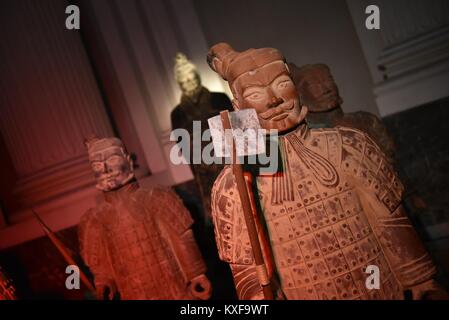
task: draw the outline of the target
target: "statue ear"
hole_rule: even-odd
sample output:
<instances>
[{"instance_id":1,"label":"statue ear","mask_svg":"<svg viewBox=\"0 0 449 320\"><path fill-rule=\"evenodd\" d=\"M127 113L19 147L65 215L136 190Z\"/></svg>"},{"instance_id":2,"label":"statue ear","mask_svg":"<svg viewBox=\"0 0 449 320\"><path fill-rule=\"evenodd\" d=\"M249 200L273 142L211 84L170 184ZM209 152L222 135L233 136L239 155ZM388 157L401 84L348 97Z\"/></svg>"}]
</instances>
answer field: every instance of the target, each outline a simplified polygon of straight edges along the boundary
<instances>
[{"instance_id":1,"label":"statue ear","mask_svg":"<svg viewBox=\"0 0 449 320\"><path fill-rule=\"evenodd\" d=\"M300 116L299 116L301 120L301 121L306 118L306 116L309 110L308 106L304 105L301 105Z\"/></svg>"},{"instance_id":2,"label":"statue ear","mask_svg":"<svg viewBox=\"0 0 449 320\"><path fill-rule=\"evenodd\" d=\"M128 153L126 156L126 159L129 164L130 171L132 172L134 169L134 162L132 157L131 154Z\"/></svg>"},{"instance_id":3,"label":"statue ear","mask_svg":"<svg viewBox=\"0 0 449 320\"><path fill-rule=\"evenodd\" d=\"M234 110L238 111L238 110L242 109L241 108L239 104L239 101L238 100L234 98L233 100L232 98L232 103Z\"/></svg>"}]
</instances>

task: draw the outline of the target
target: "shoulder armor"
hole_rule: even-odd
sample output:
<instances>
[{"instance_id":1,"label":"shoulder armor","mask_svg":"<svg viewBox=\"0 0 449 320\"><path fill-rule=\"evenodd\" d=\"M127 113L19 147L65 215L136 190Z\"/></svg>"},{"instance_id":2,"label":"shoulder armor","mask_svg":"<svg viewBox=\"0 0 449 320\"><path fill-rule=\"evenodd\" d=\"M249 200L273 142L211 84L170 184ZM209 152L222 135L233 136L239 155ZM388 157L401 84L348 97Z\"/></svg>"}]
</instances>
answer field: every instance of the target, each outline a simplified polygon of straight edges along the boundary
<instances>
[{"instance_id":1,"label":"shoulder armor","mask_svg":"<svg viewBox=\"0 0 449 320\"><path fill-rule=\"evenodd\" d=\"M191 227L193 223L193 220L189 212L177 194L169 187L154 187L151 191L143 190L139 192L145 193L146 201L146 206L149 210L149 213L177 232L175 233L181 234Z\"/></svg>"},{"instance_id":2,"label":"shoulder armor","mask_svg":"<svg viewBox=\"0 0 449 320\"><path fill-rule=\"evenodd\" d=\"M369 188L384 205L392 212L399 206L402 198L404 188L397 175L391 163L375 142L366 134L359 130L351 128L342 127L338 127L341 137L342 142L341 169L349 174L356 177L362 182L365 187Z\"/></svg>"},{"instance_id":3,"label":"shoulder armor","mask_svg":"<svg viewBox=\"0 0 449 320\"><path fill-rule=\"evenodd\" d=\"M338 166L341 158L341 140L340 135L337 129L333 128L317 128L315 129L310 129L310 136L307 140L307 147L315 152L320 154L329 160L334 166Z\"/></svg>"},{"instance_id":4,"label":"shoulder armor","mask_svg":"<svg viewBox=\"0 0 449 320\"><path fill-rule=\"evenodd\" d=\"M94 268L101 264L104 258L103 231L103 227L97 213L97 210L91 208L82 216L78 228L78 232L80 251L82 257L84 261L89 267Z\"/></svg>"},{"instance_id":5,"label":"shoulder armor","mask_svg":"<svg viewBox=\"0 0 449 320\"><path fill-rule=\"evenodd\" d=\"M249 265L253 264L253 259L248 232L246 228L242 207L234 177L230 166L226 166L219 175L214 184L211 197L212 205L212 216L214 224L215 236L220 258L222 260L232 264L238 264Z\"/></svg>"}]
</instances>

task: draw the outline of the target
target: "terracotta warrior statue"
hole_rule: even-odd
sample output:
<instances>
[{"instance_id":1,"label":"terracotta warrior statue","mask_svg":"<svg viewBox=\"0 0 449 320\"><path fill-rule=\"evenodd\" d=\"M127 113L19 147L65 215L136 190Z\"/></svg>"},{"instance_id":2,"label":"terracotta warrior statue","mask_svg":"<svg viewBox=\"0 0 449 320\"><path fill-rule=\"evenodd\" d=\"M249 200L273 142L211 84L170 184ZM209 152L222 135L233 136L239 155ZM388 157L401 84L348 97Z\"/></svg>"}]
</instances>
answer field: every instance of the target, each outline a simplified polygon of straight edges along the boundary
<instances>
[{"instance_id":1,"label":"terracotta warrior statue","mask_svg":"<svg viewBox=\"0 0 449 320\"><path fill-rule=\"evenodd\" d=\"M172 111L171 116L172 129L182 128L188 131L192 140L193 134L193 121L201 121L201 137L206 129L208 129L207 119L215 115L223 109L232 110L232 106L230 101L226 94L215 92L209 92L201 83L201 79L198 71L195 65L187 59L184 54L178 53L175 59L174 76L182 92L181 101L179 105ZM213 164L208 165L202 164L193 164L192 156L190 159L191 167L193 173L200 193L205 213L205 222L210 222L210 192L216 178L223 168L223 165ZM204 141L201 146L201 151L208 142Z\"/></svg>"},{"instance_id":2,"label":"terracotta warrior statue","mask_svg":"<svg viewBox=\"0 0 449 320\"><path fill-rule=\"evenodd\" d=\"M272 48L250 49L243 52L234 51L227 43L220 43L209 49L208 60L210 66L228 82L233 94L233 105L236 110L251 108L256 110L262 128L278 130L283 170L274 174L256 176L257 200L260 205L261 220L266 226L266 232L262 237L262 222L257 229L260 239L266 238L268 245L262 247L267 266L273 265L271 277L278 279L277 295L289 299L404 299L404 290L411 290L415 299L430 298L444 292L433 279L436 269L405 214L401 204L403 188L385 155L373 140L365 133L356 129L343 127L310 129L304 121L308 109L300 101L283 56L278 50ZM258 279L261 270L256 268L243 214L241 202L232 170L228 165L215 181L212 193L212 213L220 259L230 264L238 294L240 299L258 299L262 297L262 289ZM379 289L365 285L374 265L379 269Z\"/></svg>"},{"instance_id":3,"label":"terracotta warrior statue","mask_svg":"<svg viewBox=\"0 0 449 320\"><path fill-rule=\"evenodd\" d=\"M134 177L133 163L121 140L117 138L92 138L86 141L90 163L97 181L96 187L104 193L104 202L95 208L90 209L81 219L79 229L80 251L85 263L92 271L98 299L103 299L106 294L110 300L118 293L121 299L209 299L211 292L210 282L205 275L206 267L191 231L192 218L178 197L169 189L156 187L148 190L140 188Z\"/></svg>"},{"instance_id":4,"label":"terracotta warrior statue","mask_svg":"<svg viewBox=\"0 0 449 320\"><path fill-rule=\"evenodd\" d=\"M289 63L288 65L300 98L303 104L308 106L308 113L306 119L309 127L318 128L328 128L337 126L341 126L355 128L367 133L390 159L393 159L395 148L394 143L386 128L378 117L368 112L361 111L350 113L344 113L341 107L343 100L339 95L338 88L331 73L330 68L324 64L316 64L306 65L298 68L295 64Z\"/></svg>"}]
</instances>

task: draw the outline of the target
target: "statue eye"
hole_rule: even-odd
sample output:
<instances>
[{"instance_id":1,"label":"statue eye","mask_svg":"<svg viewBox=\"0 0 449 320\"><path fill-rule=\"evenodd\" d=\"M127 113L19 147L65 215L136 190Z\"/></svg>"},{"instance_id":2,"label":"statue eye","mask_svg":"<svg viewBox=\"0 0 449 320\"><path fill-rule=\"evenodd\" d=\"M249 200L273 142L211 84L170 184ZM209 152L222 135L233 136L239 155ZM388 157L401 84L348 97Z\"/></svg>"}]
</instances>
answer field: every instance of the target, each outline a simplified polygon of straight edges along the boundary
<instances>
[{"instance_id":1,"label":"statue eye","mask_svg":"<svg viewBox=\"0 0 449 320\"><path fill-rule=\"evenodd\" d=\"M264 92L261 90L252 90L244 94L244 99L255 100L259 100L263 98L264 96Z\"/></svg>"},{"instance_id":2,"label":"statue eye","mask_svg":"<svg viewBox=\"0 0 449 320\"><path fill-rule=\"evenodd\" d=\"M290 82L290 80L285 80L283 81L278 84L278 88L283 89L287 88L289 86Z\"/></svg>"},{"instance_id":3,"label":"statue eye","mask_svg":"<svg viewBox=\"0 0 449 320\"><path fill-rule=\"evenodd\" d=\"M103 170L103 163L99 162L94 162L96 163L92 163L91 168L92 166L93 171L98 171L98 172Z\"/></svg>"},{"instance_id":4,"label":"statue eye","mask_svg":"<svg viewBox=\"0 0 449 320\"><path fill-rule=\"evenodd\" d=\"M261 97L260 93L256 92L253 93L248 96L247 97L247 98L255 100L260 98Z\"/></svg>"},{"instance_id":5,"label":"statue eye","mask_svg":"<svg viewBox=\"0 0 449 320\"><path fill-rule=\"evenodd\" d=\"M122 158L121 156L117 155L113 155L107 159L107 163L109 164L113 164L121 162Z\"/></svg>"}]
</instances>

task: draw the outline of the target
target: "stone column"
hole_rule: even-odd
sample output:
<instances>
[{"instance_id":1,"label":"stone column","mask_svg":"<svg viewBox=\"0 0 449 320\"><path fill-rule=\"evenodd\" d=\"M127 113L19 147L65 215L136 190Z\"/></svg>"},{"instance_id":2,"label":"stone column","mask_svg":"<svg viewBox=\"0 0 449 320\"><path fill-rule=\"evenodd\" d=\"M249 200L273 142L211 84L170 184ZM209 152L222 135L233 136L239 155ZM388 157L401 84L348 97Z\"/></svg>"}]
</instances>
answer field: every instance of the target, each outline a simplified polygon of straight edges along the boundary
<instances>
[{"instance_id":1,"label":"stone column","mask_svg":"<svg viewBox=\"0 0 449 320\"><path fill-rule=\"evenodd\" d=\"M35 208L56 230L75 224L80 216L86 210L87 204L74 195L83 190L90 190L89 194L82 195L91 205L94 194L94 180L87 158L83 139L89 135L109 136L113 134L108 116L79 33L75 30L67 30L65 26L65 9L68 3L61 1L6 0L0 3L0 28L2 35L0 46L0 133L15 173L15 181L10 182L10 187L13 192L4 211L13 226L3 229L4 233L0 234L1 246L7 246L41 235L39 227L33 229L26 221L33 221L30 208Z\"/></svg>"},{"instance_id":2,"label":"stone column","mask_svg":"<svg viewBox=\"0 0 449 320\"><path fill-rule=\"evenodd\" d=\"M0 26L3 35L0 44L0 71L2 75L0 85L0 131L14 166L18 179L14 188L18 204L22 207L30 206L90 184L93 180L86 156L86 151L82 140L91 133L106 137L113 133L85 51L78 32L65 29L65 3L61 1L34 1L30 0L16 1L10 0L2 3Z\"/></svg>"}]
</instances>

